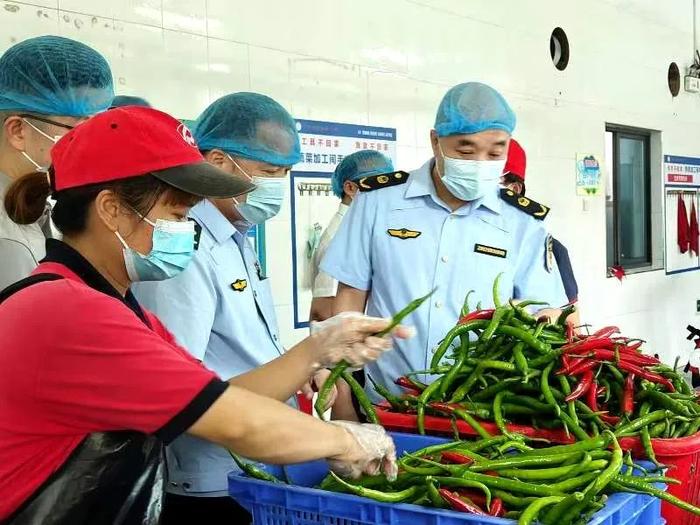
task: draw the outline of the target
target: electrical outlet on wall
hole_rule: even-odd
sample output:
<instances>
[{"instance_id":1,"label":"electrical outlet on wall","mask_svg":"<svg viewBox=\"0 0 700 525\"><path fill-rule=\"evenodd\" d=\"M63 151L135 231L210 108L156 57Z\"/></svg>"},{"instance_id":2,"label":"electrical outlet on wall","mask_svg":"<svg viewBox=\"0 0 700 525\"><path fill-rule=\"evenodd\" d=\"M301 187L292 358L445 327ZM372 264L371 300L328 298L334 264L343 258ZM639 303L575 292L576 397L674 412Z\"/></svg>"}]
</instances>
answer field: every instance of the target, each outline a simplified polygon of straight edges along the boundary
<instances>
[{"instance_id":1,"label":"electrical outlet on wall","mask_svg":"<svg viewBox=\"0 0 700 525\"><path fill-rule=\"evenodd\" d=\"M699 299L697 300L696 301L696 313L700 314L700 299Z\"/></svg>"}]
</instances>

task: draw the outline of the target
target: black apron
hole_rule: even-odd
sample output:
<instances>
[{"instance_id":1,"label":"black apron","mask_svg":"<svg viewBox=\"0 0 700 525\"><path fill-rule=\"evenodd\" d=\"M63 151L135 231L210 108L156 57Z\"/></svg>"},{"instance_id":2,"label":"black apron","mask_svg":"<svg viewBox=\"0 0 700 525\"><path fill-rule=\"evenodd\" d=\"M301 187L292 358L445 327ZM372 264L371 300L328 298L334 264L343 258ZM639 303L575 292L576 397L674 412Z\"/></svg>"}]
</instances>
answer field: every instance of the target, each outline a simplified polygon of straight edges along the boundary
<instances>
[{"instance_id":1,"label":"black apron","mask_svg":"<svg viewBox=\"0 0 700 525\"><path fill-rule=\"evenodd\" d=\"M59 469L50 476L2 525L157 525L160 516L164 489L163 444L157 437L137 432L121 431L89 434ZM0 293L0 303L18 291L39 282L61 279L57 274L39 274L31 276L12 285Z\"/></svg>"}]
</instances>

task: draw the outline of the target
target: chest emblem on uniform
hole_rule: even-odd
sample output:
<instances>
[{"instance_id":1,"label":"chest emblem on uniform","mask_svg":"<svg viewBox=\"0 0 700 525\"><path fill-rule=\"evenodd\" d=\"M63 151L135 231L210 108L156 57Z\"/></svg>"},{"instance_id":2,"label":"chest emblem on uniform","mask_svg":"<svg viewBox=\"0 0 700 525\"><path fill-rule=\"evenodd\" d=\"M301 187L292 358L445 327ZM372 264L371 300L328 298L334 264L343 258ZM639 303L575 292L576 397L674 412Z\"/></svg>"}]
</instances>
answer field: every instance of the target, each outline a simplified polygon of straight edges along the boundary
<instances>
[{"instance_id":1,"label":"chest emblem on uniform","mask_svg":"<svg viewBox=\"0 0 700 525\"><path fill-rule=\"evenodd\" d=\"M404 228L399 229L388 229L387 232L390 236L398 238L403 240L408 239L412 239L416 238L420 236L422 232L418 231L411 230Z\"/></svg>"},{"instance_id":2,"label":"chest emblem on uniform","mask_svg":"<svg viewBox=\"0 0 700 525\"><path fill-rule=\"evenodd\" d=\"M554 265L555 258L553 248L553 239L551 235L548 235L545 242L545 267L546 271L551 273L553 269Z\"/></svg>"},{"instance_id":3,"label":"chest emblem on uniform","mask_svg":"<svg viewBox=\"0 0 700 525\"><path fill-rule=\"evenodd\" d=\"M231 284L231 288L236 291L240 292L244 291L247 287L248 285L247 280L243 279L238 279Z\"/></svg>"},{"instance_id":4,"label":"chest emblem on uniform","mask_svg":"<svg viewBox=\"0 0 700 525\"><path fill-rule=\"evenodd\" d=\"M474 252L479 253L486 255L491 256L502 258L506 258L507 254L507 250L500 248L479 244L475 244L474 248Z\"/></svg>"}]
</instances>

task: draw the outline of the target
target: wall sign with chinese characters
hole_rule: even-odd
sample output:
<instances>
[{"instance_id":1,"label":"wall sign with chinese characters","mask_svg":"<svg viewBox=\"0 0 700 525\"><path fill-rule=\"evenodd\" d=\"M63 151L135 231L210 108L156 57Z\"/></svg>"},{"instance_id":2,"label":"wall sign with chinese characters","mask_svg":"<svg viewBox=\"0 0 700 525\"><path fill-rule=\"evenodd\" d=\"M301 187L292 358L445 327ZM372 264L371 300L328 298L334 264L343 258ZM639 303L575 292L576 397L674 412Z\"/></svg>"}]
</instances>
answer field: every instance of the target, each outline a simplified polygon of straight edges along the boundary
<instances>
[{"instance_id":1,"label":"wall sign with chinese characters","mask_svg":"<svg viewBox=\"0 0 700 525\"><path fill-rule=\"evenodd\" d=\"M664 180L665 184L677 185L700 186L700 158L694 157L686 157L680 156L664 155Z\"/></svg>"},{"instance_id":2,"label":"wall sign with chinese characters","mask_svg":"<svg viewBox=\"0 0 700 525\"><path fill-rule=\"evenodd\" d=\"M337 165L348 155L361 150L372 150L380 152L396 163L396 129L390 128L306 120L297 120L297 128L300 134L302 161L294 167L290 177L290 192L292 247L292 270L294 329L308 328L308 318L312 297L313 258L315 246L321 232L336 212L340 202L330 189L330 178Z\"/></svg>"}]
</instances>

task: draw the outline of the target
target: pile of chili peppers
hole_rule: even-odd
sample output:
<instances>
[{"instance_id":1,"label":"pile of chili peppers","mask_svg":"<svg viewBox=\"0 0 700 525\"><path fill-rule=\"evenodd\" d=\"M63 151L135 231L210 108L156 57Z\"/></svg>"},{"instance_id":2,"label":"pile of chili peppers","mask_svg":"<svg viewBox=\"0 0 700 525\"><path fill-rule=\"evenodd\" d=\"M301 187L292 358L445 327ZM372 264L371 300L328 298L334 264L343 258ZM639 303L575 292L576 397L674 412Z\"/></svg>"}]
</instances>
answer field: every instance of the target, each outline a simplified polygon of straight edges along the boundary
<instances>
[{"instance_id":1,"label":"pile of chili peppers","mask_svg":"<svg viewBox=\"0 0 700 525\"><path fill-rule=\"evenodd\" d=\"M564 322L574 307L567 308L555 323L539 321L525 309L536 302L531 301L499 303L497 282L494 286L495 309L469 311L467 298L460 320L435 350L430 369L411 373L395 381L407 391L403 396L394 395L385 386L374 383L377 392L385 397L395 411L416 413L419 433L425 433L425 413L464 420L483 438L491 437L479 421L494 421L501 434L509 435L508 422L548 429L563 429L568 435L580 440L595 436L606 430L624 431L624 435L639 435L649 458L656 463L651 438L674 438L692 435L700 431L700 405L689 385L674 369L663 364L655 357L641 354L642 341L620 336L618 327L607 327L587 335L578 335ZM433 380L428 384L420 380L423 375Z\"/></svg>"},{"instance_id":2,"label":"pile of chili peppers","mask_svg":"<svg viewBox=\"0 0 700 525\"><path fill-rule=\"evenodd\" d=\"M404 456L399 461L399 477L390 484L384 476L367 476L355 481L346 481L331 473L320 485L321 489L354 494L383 502L410 503L484 515L498 516L518 520L518 525L528 525L535 522L545 525L562 525L587 523L591 515L603 508L608 494L615 492L634 492L650 494L700 516L700 509L684 502L662 490L654 483L679 483L674 479L665 477L659 473L649 473L623 452L613 432L604 431L601 435L572 444L532 449L522 437L497 436L473 442L459 441L431 446Z\"/></svg>"}]
</instances>

